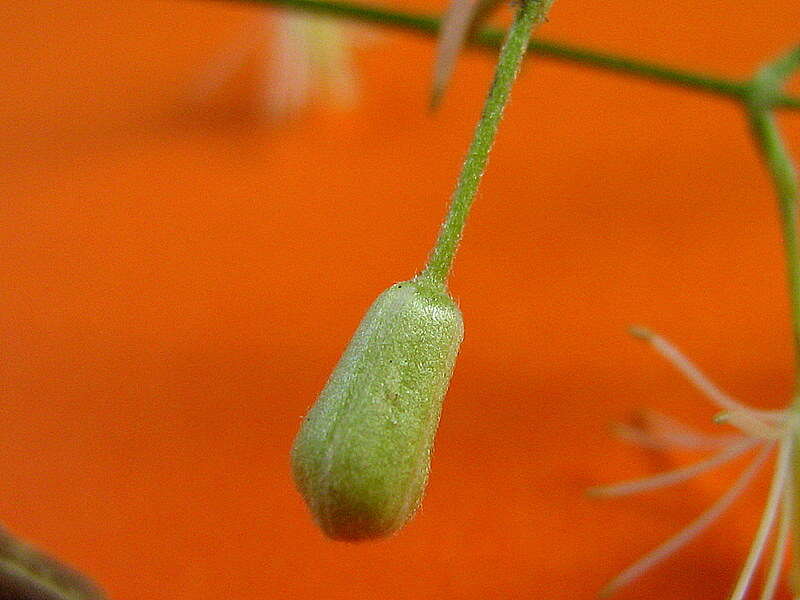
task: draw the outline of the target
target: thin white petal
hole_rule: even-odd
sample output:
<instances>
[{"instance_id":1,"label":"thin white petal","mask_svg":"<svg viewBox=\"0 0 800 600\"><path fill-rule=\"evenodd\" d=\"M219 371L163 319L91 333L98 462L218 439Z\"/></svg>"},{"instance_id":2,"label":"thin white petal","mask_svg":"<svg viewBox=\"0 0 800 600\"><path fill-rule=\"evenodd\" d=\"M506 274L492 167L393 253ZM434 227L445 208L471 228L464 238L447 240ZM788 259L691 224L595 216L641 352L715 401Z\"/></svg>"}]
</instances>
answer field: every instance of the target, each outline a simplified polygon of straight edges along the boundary
<instances>
[{"instance_id":1,"label":"thin white petal","mask_svg":"<svg viewBox=\"0 0 800 600\"><path fill-rule=\"evenodd\" d=\"M602 596L607 597L632 581L654 566L668 557L701 533L726 511L748 486L764 463L774 446L774 442L769 442L763 446L761 450L731 487L707 510L680 532L647 554L612 580L601 592Z\"/></svg>"},{"instance_id":2,"label":"thin white petal","mask_svg":"<svg viewBox=\"0 0 800 600\"><path fill-rule=\"evenodd\" d=\"M675 346L664 338L647 330L636 328L633 334L649 342L654 349L680 372L697 388L702 392L715 404L719 407L726 410L749 412L758 416L779 418L785 411L767 411L751 409L740 403L721 390L707 377Z\"/></svg>"},{"instance_id":3,"label":"thin white petal","mask_svg":"<svg viewBox=\"0 0 800 600\"><path fill-rule=\"evenodd\" d=\"M727 423L737 428L749 436L764 439L779 439L783 433L783 423L778 423L774 425L768 423L751 411L744 412L740 411L724 412L714 418L714 421L720 423Z\"/></svg>"},{"instance_id":4,"label":"thin white petal","mask_svg":"<svg viewBox=\"0 0 800 600\"><path fill-rule=\"evenodd\" d=\"M777 535L773 551L773 557L764 584L760 600L773 600L788 547L789 537L792 521L794 487L792 481L792 475L790 471L784 489Z\"/></svg>"},{"instance_id":5,"label":"thin white petal","mask_svg":"<svg viewBox=\"0 0 800 600\"><path fill-rule=\"evenodd\" d=\"M790 461L792 454L793 436L789 435L782 440L769 493L760 524L734 591L731 596L731 600L742 600L746 593L755 570L760 560L769 534L773 526L790 467Z\"/></svg>"},{"instance_id":6,"label":"thin white petal","mask_svg":"<svg viewBox=\"0 0 800 600\"><path fill-rule=\"evenodd\" d=\"M743 439L743 436L734 434L718 434L714 435L700 432L671 417L655 411L648 410L642 414L643 423L642 427L623 424L615 426L615 432L617 436L629 442L646 448L663 449L674 447L695 450L710 450L722 448Z\"/></svg>"},{"instance_id":7,"label":"thin white petal","mask_svg":"<svg viewBox=\"0 0 800 600\"><path fill-rule=\"evenodd\" d=\"M654 476L632 480L611 485L594 487L589 490L591 494L605 497L626 495L661 488L685 481L713 468L720 466L732 460L759 444L760 440L747 438L742 441L725 448L709 458L687 466Z\"/></svg>"}]
</instances>

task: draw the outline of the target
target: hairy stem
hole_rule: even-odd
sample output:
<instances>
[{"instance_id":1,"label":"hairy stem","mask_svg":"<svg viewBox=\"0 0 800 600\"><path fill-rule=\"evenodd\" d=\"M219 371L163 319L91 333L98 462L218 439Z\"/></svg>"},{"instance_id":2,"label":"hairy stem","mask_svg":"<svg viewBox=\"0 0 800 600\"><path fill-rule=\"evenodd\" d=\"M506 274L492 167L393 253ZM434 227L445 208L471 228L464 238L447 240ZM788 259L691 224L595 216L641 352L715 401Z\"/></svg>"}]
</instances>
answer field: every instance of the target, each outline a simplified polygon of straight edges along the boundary
<instances>
[{"instance_id":1,"label":"hairy stem","mask_svg":"<svg viewBox=\"0 0 800 600\"><path fill-rule=\"evenodd\" d=\"M733 99L745 99L749 89L748 82L720 77L662 65L650 62L555 42L540 40L531 40L526 52L538 56L578 64L663 83L667 83ZM252 3L289 8L410 31L433 37L438 34L442 19L429 15L401 11L376 6L333 0L246 0ZM467 43L484 48L496 48L500 46L504 35L503 31L493 28L485 28L475 34ZM800 98L784 94L777 94L773 100L773 107L800 110Z\"/></svg>"},{"instance_id":2,"label":"hairy stem","mask_svg":"<svg viewBox=\"0 0 800 600\"><path fill-rule=\"evenodd\" d=\"M489 154L514 82L520 69L533 27L544 19L553 0L522 0L500 53L493 81L485 102L481 117L477 125L452 198L450 207L426 266L418 279L437 287L445 287L462 234L466 220L488 160Z\"/></svg>"}]
</instances>

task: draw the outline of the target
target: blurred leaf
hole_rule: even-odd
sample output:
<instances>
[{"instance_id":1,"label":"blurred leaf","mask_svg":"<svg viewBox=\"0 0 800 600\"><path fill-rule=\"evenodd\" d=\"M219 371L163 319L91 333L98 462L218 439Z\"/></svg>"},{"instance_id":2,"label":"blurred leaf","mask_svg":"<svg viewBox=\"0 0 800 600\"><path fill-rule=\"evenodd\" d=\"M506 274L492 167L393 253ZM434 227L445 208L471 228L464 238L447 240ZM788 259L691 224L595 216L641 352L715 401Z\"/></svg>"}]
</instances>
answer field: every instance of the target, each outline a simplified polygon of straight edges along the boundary
<instances>
[{"instance_id":1,"label":"blurred leaf","mask_svg":"<svg viewBox=\"0 0 800 600\"><path fill-rule=\"evenodd\" d=\"M79 573L21 541L16 539L0 527L0 600L104 600L105 596L92 582Z\"/></svg>"}]
</instances>

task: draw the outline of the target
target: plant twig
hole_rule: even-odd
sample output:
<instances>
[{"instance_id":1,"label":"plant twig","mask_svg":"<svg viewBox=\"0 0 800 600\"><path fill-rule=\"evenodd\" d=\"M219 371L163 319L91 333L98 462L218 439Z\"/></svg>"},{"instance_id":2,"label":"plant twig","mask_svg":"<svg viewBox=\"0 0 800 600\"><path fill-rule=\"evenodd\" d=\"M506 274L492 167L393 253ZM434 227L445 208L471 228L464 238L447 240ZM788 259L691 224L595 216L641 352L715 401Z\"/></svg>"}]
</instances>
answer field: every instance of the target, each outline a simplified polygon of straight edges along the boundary
<instances>
[{"instance_id":1,"label":"plant twig","mask_svg":"<svg viewBox=\"0 0 800 600\"><path fill-rule=\"evenodd\" d=\"M758 71L751 83L749 95L744 99L753 136L773 183L777 197L785 250L795 352L796 375L795 380L795 405L800 407L800 239L798 235L798 182L797 173L791 157L782 138L772 109L773 101L791 74L800 67L800 44Z\"/></svg>"},{"instance_id":2,"label":"plant twig","mask_svg":"<svg viewBox=\"0 0 800 600\"><path fill-rule=\"evenodd\" d=\"M662 65L653 62L631 58L557 42L531 39L527 51L532 55L568 62L701 91L720 96L741 100L749 94L749 82L721 77ZM246 0L252 3L293 9L401 29L433 37L438 34L442 20L434 16L335 0ZM485 28L470 38L467 43L482 48L498 48L502 43L504 31L494 28ZM775 108L800 110L800 97L778 93L773 100Z\"/></svg>"}]
</instances>

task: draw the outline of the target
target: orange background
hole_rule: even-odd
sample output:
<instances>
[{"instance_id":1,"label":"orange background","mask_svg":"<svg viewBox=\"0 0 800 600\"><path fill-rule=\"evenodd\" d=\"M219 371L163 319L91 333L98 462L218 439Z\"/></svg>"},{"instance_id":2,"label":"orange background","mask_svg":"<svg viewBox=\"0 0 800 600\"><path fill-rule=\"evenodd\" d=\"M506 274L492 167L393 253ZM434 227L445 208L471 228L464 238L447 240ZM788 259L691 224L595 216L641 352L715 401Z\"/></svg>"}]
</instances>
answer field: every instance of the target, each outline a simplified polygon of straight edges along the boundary
<instances>
[{"instance_id":1,"label":"orange background","mask_svg":"<svg viewBox=\"0 0 800 600\"><path fill-rule=\"evenodd\" d=\"M439 115L425 111L432 41L392 31L358 50L362 99L351 113L316 104L288 124L265 124L256 111L254 76L243 75L208 105L187 107L182 96L194 76L261 8L222 2L129 0L35 2L5 1L0 8L0 188L2 192L2 396L0 400L0 518L12 530L94 576L115 599L381 598L394 599L592 598L605 581L709 505L736 468L671 491L609 502L585 498L584 487L665 469L692 456L647 453L612 438L607 427L643 405L657 408L712 431L710 407L661 360L625 333L629 323L647 324L677 342L735 396L759 406L781 406L791 390L791 352L781 253L773 196L736 105L721 99L545 60L530 60L514 93L450 285L464 311L467 333L441 424L424 510L399 536L380 544L349 545L326 541L314 527L290 479L287 454L301 417L320 389L365 308L383 288L419 270L433 241L492 71L488 54L467 53ZM559 0L541 36L737 77L797 41L800 6L796 1L659 2ZM765 480L704 538L621 593L620 598L723 598L730 588L755 526ZM783 122L795 152L800 152L800 118L786 115ZM440 8L418 0L404 7L431 11Z\"/></svg>"}]
</instances>

